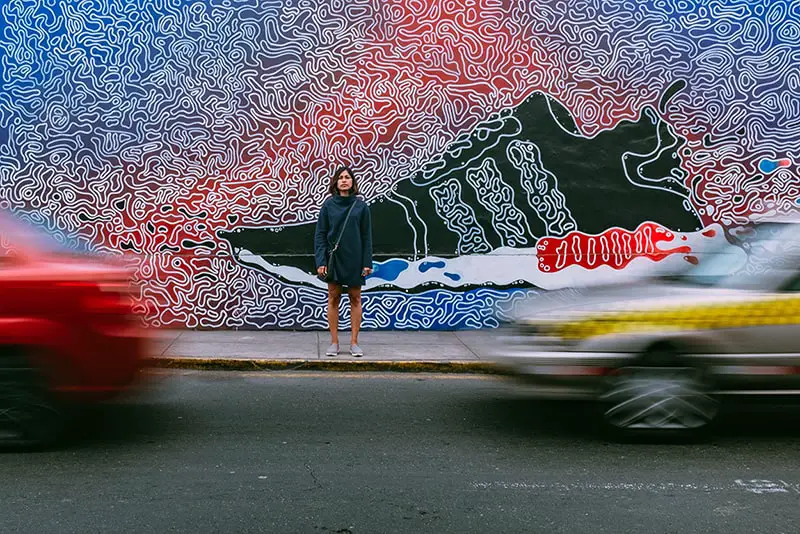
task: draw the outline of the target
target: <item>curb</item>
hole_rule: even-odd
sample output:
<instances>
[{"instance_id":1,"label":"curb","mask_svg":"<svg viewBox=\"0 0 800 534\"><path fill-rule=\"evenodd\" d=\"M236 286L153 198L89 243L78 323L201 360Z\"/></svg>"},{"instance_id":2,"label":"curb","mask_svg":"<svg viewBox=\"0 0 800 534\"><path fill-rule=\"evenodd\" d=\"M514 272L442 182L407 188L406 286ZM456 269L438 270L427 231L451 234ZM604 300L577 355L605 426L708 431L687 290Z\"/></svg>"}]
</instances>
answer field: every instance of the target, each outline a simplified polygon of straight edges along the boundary
<instances>
[{"instance_id":1,"label":"curb","mask_svg":"<svg viewBox=\"0 0 800 534\"><path fill-rule=\"evenodd\" d=\"M303 370L345 372L359 371L366 372L448 373L499 374L501 372L489 363L472 361L402 361L380 360L301 360L266 359L207 358L181 357L155 357L146 359L145 365L149 367L175 369L244 371L279 370Z\"/></svg>"}]
</instances>

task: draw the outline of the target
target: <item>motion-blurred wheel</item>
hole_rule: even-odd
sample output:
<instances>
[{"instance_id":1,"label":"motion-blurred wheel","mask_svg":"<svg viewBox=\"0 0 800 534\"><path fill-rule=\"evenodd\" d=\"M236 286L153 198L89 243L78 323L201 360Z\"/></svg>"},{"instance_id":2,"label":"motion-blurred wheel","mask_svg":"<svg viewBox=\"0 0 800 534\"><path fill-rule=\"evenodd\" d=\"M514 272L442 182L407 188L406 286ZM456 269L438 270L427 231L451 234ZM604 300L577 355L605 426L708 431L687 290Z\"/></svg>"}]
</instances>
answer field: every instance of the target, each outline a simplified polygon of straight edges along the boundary
<instances>
[{"instance_id":1,"label":"motion-blurred wheel","mask_svg":"<svg viewBox=\"0 0 800 534\"><path fill-rule=\"evenodd\" d=\"M608 380L607 387L600 398L603 420L608 428L618 433L662 435L671 434L687 435L707 428L719 413L719 401L710 394L711 386L702 369L684 364L675 353L660 350L644 355L638 366L620 368Z\"/></svg>"},{"instance_id":2,"label":"motion-blurred wheel","mask_svg":"<svg viewBox=\"0 0 800 534\"><path fill-rule=\"evenodd\" d=\"M0 357L0 449L30 449L42 447L51 444L61 433L65 426L65 415L62 406L48 389L38 369L31 366L26 358L16 355Z\"/></svg>"}]
</instances>

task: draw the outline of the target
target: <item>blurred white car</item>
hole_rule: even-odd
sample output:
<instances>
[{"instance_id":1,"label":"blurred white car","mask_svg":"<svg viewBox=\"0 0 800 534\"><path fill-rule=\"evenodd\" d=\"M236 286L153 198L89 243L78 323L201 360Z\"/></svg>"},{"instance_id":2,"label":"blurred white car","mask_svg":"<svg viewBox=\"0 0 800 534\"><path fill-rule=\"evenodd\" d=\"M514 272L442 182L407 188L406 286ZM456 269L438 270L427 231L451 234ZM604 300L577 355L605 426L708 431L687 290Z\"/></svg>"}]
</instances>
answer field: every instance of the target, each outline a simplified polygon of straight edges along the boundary
<instances>
[{"instance_id":1,"label":"blurred white car","mask_svg":"<svg viewBox=\"0 0 800 534\"><path fill-rule=\"evenodd\" d=\"M604 422L612 429L623 431L686 431L704 428L717 416L722 395L784 394L800 395L800 226L790 221L771 221L753 225L750 232L737 238L746 255L720 252L703 259L698 266L680 274L627 285L545 292L522 307L500 336L493 362L501 372L520 377L532 384L536 393L547 398L575 397L598 400ZM724 276L709 273L735 272Z\"/></svg>"}]
</instances>

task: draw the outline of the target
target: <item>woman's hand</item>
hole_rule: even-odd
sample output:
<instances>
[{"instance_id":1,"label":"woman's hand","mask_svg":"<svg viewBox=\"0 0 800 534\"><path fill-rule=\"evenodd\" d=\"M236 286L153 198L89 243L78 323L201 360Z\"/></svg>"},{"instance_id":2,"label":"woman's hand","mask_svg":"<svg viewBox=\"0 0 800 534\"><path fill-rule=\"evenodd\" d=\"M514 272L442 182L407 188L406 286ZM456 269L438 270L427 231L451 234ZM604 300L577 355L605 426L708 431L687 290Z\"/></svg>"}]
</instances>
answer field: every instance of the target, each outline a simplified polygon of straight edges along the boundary
<instances>
[{"instance_id":1,"label":"woman's hand","mask_svg":"<svg viewBox=\"0 0 800 534\"><path fill-rule=\"evenodd\" d=\"M373 269L368 267L364 267L362 270L362 276L365 277L370 275L373 271Z\"/></svg>"},{"instance_id":2,"label":"woman's hand","mask_svg":"<svg viewBox=\"0 0 800 534\"><path fill-rule=\"evenodd\" d=\"M323 277L327 276L327 267L325 266L319 266L317 270L318 275Z\"/></svg>"}]
</instances>

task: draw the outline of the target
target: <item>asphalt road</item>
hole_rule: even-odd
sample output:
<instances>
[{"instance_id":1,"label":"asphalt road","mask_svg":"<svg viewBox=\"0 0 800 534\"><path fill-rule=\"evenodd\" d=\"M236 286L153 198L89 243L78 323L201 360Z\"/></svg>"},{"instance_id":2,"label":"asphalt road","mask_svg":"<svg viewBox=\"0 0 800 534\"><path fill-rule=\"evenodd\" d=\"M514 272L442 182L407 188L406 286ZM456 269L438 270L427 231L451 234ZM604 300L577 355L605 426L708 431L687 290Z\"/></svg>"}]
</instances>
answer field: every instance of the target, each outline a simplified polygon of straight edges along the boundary
<instances>
[{"instance_id":1,"label":"asphalt road","mask_svg":"<svg viewBox=\"0 0 800 534\"><path fill-rule=\"evenodd\" d=\"M430 532L659 533L722 532L797 533L800 525L800 410L752 408L734 410L708 442L685 444L613 443L587 428L584 411L572 406L537 403L497 378L465 375L299 373L165 372L142 394L93 410L61 450L39 453L0 455L0 532L353 532Z\"/></svg>"}]
</instances>

